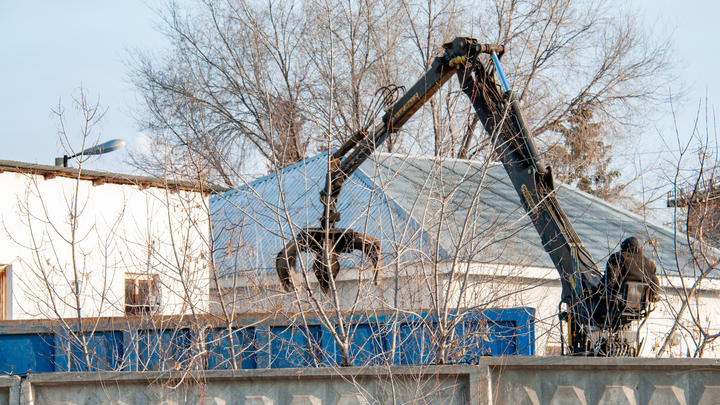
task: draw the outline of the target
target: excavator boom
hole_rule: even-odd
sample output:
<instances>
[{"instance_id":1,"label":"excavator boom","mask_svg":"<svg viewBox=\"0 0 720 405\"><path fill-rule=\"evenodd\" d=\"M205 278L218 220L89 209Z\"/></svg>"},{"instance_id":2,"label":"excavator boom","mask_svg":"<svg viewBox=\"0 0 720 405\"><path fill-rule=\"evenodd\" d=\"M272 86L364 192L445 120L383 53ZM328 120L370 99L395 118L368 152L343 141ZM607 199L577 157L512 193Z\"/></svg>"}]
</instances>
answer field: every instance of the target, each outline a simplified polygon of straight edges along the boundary
<instances>
[{"instance_id":1,"label":"excavator boom","mask_svg":"<svg viewBox=\"0 0 720 405\"><path fill-rule=\"evenodd\" d=\"M453 76L457 77L464 93L469 97L478 118L490 136L496 157L501 161L560 276L563 288L562 301L567 307L565 314L569 327L568 343L572 353L587 352L586 330L591 321L589 300L600 281L600 275L590 253L584 247L556 198L551 168L544 163L537 152L518 103L514 98L502 71L499 60L505 49L502 45L482 44L473 38L459 37L444 45L444 55L435 58L426 72L411 88L388 109L380 124L369 130L360 131L332 154L325 185L319 196L325 208L318 227L304 230L277 255L276 266L282 285L289 291L294 287L294 269L297 256L301 251L311 251L318 254L313 268L323 290L328 290L339 270L338 254L355 250L362 250L375 270L375 281L380 277L380 242L375 238L350 230L335 228L335 224L340 218L336 205L344 182L384 141L389 133L395 133ZM501 79L502 87L495 81L496 74Z\"/></svg>"}]
</instances>

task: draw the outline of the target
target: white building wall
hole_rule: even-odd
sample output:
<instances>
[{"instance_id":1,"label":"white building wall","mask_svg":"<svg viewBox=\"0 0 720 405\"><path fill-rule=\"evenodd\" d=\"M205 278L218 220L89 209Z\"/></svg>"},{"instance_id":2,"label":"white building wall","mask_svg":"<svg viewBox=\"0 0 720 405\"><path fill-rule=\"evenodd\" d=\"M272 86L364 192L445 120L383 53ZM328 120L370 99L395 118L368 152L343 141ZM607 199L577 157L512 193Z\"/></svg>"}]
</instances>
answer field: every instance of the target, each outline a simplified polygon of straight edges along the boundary
<instances>
[{"instance_id":1,"label":"white building wall","mask_svg":"<svg viewBox=\"0 0 720 405\"><path fill-rule=\"evenodd\" d=\"M42 176L6 171L0 174L5 198L0 199L0 264L9 265L8 288L11 301L7 312L11 319L34 319L68 317L123 316L124 312L125 278L131 275L158 275L160 282L161 294L159 314L184 314L190 311L190 304L203 307L207 302L207 241L208 231L207 198L198 192L184 191L172 192L160 187L107 183L94 186L92 181L62 177L46 178ZM81 294L73 294L76 278ZM81 311L77 311L78 301Z\"/></svg>"},{"instance_id":2,"label":"white building wall","mask_svg":"<svg viewBox=\"0 0 720 405\"><path fill-rule=\"evenodd\" d=\"M673 334L672 344L663 352L662 357L694 357L697 347L703 342L698 324L711 335L720 333L720 282L713 280L705 280L702 286L681 315L682 298L696 280L690 278L668 277L658 274L662 291L660 301L654 304L655 308L641 329L639 339L644 341L640 355L644 357L656 357L674 323L678 320L678 328ZM477 277L470 287L478 292L466 293L469 298L466 302L469 306L473 301L472 297L503 297L498 302L500 307L531 307L536 309L536 351L539 355L554 353L553 348L557 349L560 345L560 332L557 314L562 288L556 270L552 268L514 268L506 266L499 272L496 266L482 265L473 265L472 273ZM706 346L702 357L708 358L720 357L720 343L711 343ZM507 274L507 277L498 277L497 274Z\"/></svg>"}]
</instances>

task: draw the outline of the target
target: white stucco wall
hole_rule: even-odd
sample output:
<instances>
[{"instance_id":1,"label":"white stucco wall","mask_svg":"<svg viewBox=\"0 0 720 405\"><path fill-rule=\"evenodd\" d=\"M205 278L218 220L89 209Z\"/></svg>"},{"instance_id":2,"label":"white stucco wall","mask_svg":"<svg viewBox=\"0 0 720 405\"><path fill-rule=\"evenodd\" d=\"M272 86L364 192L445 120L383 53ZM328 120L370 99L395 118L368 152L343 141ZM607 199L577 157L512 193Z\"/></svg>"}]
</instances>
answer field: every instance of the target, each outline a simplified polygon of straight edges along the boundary
<instances>
[{"instance_id":1,"label":"white stucco wall","mask_svg":"<svg viewBox=\"0 0 720 405\"><path fill-rule=\"evenodd\" d=\"M78 316L76 295L72 293L75 277L79 280L81 317L124 316L124 281L127 275L158 275L161 287L160 315L189 313L189 305L204 306L207 302L207 240L208 234L207 197L195 191L169 191L162 187L107 183L95 186L91 180L81 180L65 177L46 178L41 175L4 171L0 175L4 198L0 199L0 264L8 265L9 319L36 319ZM73 236L72 223L77 226Z\"/></svg>"},{"instance_id":2,"label":"white stucco wall","mask_svg":"<svg viewBox=\"0 0 720 405\"><path fill-rule=\"evenodd\" d=\"M478 264L472 264L470 271L474 276L469 286L472 291L466 292L466 305L492 300L500 307L513 307L522 306L536 308L536 353L542 355L547 353L546 347L560 347L560 336L559 323L557 315L562 289L557 271L553 268L544 268L503 266L499 270L497 266ZM720 281L711 279L703 281L698 293L691 301L682 316L678 316L682 306L683 286L691 287L695 279L658 274L662 290L661 298L640 331L639 339L644 341L640 355L644 357L656 357L675 321L679 318L679 326L674 334L674 342L663 352L662 357L680 357L693 356L700 342L700 334L695 322L699 322L710 334L720 333ZM707 358L720 357L720 344L712 343L707 345L702 356ZM453 290L457 293L461 288L457 286Z\"/></svg>"},{"instance_id":3,"label":"white stucco wall","mask_svg":"<svg viewBox=\"0 0 720 405\"><path fill-rule=\"evenodd\" d=\"M546 354L546 347L560 347L560 336L559 323L557 315L562 289L557 272L552 268L513 267L505 266L499 272L496 266L484 265L472 265L472 272L475 276L471 288L476 291L466 293L468 306L472 301L498 297L499 307L528 306L536 309L536 352L541 355ZM712 334L720 333L720 283L716 280L705 280L701 288L681 317L678 316L682 305L680 297L684 294L683 285L690 287L695 279L658 275L662 290L661 300L657 302L647 321L640 330L639 339L644 341L640 355L644 357L656 357L675 321L679 318L679 326L674 334L674 342L663 352L662 357L680 357L693 356L700 342L700 333L694 322L699 321L706 330ZM707 345L702 357L711 358L720 356L720 345L713 343ZM506 273L506 278L497 276Z\"/></svg>"}]
</instances>

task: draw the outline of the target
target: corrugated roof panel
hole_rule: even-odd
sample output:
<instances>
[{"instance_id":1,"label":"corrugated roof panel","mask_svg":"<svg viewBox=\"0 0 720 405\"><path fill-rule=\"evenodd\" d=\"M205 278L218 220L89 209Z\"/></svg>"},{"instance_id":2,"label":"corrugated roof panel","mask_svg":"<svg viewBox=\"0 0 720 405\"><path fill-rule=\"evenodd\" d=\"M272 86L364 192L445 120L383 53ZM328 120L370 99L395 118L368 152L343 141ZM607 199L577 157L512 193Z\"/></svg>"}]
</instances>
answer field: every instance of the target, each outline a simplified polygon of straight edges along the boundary
<instances>
[{"instance_id":1,"label":"corrugated roof panel","mask_svg":"<svg viewBox=\"0 0 720 405\"><path fill-rule=\"evenodd\" d=\"M552 267L552 263L539 244L539 237L525 217L517 196L501 166L481 164L458 160L438 160L426 158L411 158L382 154L377 156L374 162L366 162L362 169L368 172L376 171L384 189L390 196L401 204L425 229L431 235L437 235L449 257L457 254L460 260L465 261L545 266Z\"/></svg>"},{"instance_id":2,"label":"corrugated roof panel","mask_svg":"<svg viewBox=\"0 0 720 405\"><path fill-rule=\"evenodd\" d=\"M225 275L237 271L256 271L262 273L271 273L275 271L275 257L302 228L318 227L323 207L319 200L319 191L323 188L327 169L327 154L321 154L242 187L211 198L214 241L217 250L216 261ZM335 225L339 228L348 228L371 235L381 240L385 260L396 257L397 245L416 245L427 238L408 214L398 205L388 200L384 192L376 186L360 169L347 179L337 205L342 219ZM358 267L359 255L343 255L340 262L343 268ZM308 266L312 257L308 255L302 255L303 265ZM412 254L405 254L402 260L412 260Z\"/></svg>"}]
</instances>

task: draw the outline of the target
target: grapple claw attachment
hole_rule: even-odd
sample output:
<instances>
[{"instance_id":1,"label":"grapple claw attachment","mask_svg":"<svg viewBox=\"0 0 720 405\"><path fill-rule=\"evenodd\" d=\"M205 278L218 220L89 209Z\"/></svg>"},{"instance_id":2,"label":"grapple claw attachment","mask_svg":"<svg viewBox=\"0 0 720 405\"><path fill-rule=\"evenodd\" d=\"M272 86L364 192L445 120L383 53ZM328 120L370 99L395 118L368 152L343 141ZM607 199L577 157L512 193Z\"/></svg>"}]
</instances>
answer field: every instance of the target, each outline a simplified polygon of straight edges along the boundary
<instances>
[{"instance_id":1,"label":"grapple claw attachment","mask_svg":"<svg viewBox=\"0 0 720 405\"><path fill-rule=\"evenodd\" d=\"M355 250L361 251L374 269L374 281L377 285L381 276L380 271L381 262L380 258L381 246L379 240L370 236L350 230L338 229L324 230L320 228L310 228L300 232L296 238L288 243L282 251L276 256L276 270L280 281L286 291L291 292L296 287L295 270L298 253L303 252L314 252L316 256L313 265L314 272L322 290L326 293L330 290L331 280L335 280L340 269L338 257L340 253L350 253Z\"/></svg>"}]
</instances>

